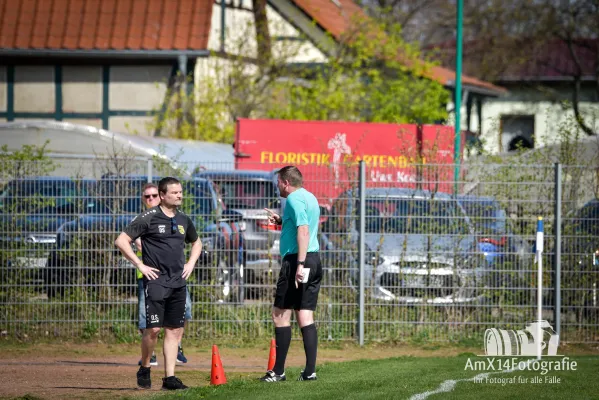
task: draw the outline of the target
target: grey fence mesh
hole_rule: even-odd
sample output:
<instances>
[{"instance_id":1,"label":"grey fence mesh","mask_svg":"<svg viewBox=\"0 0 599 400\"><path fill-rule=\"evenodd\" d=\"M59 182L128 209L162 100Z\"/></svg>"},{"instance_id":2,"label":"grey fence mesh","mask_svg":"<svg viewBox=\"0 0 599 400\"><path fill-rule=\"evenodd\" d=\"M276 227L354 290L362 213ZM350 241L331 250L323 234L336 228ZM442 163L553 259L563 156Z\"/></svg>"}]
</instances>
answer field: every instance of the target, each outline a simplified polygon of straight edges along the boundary
<instances>
[{"instance_id":1,"label":"grey fence mesh","mask_svg":"<svg viewBox=\"0 0 599 400\"><path fill-rule=\"evenodd\" d=\"M268 223L264 207L279 211L285 206L276 189L275 164L247 166L253 170L240 171L226 163L195 171L154 160L114 158L106 159L53 159L49 162L9 162L2 165L0 231L1 328L10 334L90 337L108 335L127 341L137 332L138 281L134 267L120 255L113 242L125 225L142 210L141 186L167 175L182 179L185 199L183 208L193 219L207 252L201 258L188 284L192 302L192 316L185 337L221 337L252 338L272 335L271 308L280 265L279 245L280 229ZM562 199L555 199L555 166L462 165L457 183L454 179L455 166L415 165L371 165L366 168L365 261L365 340L419 340L458 341L468 337L481 337L487 327L518 328L536 318L536 265L534 247L537 217L542 216L545 222L543 317L555 325L555 206L561 207L561 340L573 342L598 342L599 316L597 285L599 278L599 206L597 202L597 173L584 167L563 166ZM324 273L316 315L320 337L336 340L356 340L358 333L359 306L358 297L359 280L358 245L360 222L358 163L339 165L301 165L305 187L316 194L322 207L319 237Z\"/></svg>"}]
</instances>

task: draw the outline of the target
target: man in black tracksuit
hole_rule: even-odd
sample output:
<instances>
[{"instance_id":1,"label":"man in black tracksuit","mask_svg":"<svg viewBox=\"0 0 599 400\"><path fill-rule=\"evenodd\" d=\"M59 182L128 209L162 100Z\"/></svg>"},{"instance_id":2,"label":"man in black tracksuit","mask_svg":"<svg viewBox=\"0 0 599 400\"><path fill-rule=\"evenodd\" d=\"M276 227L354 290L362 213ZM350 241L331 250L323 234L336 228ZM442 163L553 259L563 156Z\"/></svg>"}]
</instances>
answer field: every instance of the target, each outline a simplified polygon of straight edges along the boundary
<instances>
[{"instance_id":1,"label":"man in black tracksuit","mask_svg":"<svg viewBox=\"0 0 599 400\"><path fill-rule=\"evenodd\" d=\"M178 346L183 334L185 320L186 282L193 270L201 251L201 243L193 223L189 217L178 210L182 202L182 186L177 179L169 177L161 180L158 185L161 204L147 210L136 218L119 236L115 243L125 257L131 261L143 275L146 309L146 327L142 341L142 359L140 368L137 374L137 384L140 389L151 389L150 358L154 350L160 330L164 326L165 332L163 350L165 362L165 376L162 388L167 390L186 389L187 387L174 375ZM139 237L143 239L142 261L133 251L130 243ZM192 244L190 258L186 264L184 251L186 242Z\"/></svg>"}]
</instances>

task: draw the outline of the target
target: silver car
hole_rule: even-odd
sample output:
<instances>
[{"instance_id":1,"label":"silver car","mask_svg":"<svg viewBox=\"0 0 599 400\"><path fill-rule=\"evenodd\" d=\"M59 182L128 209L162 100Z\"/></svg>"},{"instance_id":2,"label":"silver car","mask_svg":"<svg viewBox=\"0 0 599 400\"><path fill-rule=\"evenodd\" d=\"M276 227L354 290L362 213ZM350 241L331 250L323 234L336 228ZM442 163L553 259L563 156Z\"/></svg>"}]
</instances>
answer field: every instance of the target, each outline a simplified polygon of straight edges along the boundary
<instances>
[{"instance_id":1,"label":"silver car","mask_svg":"<svg viewBox=\"0 0 599 400\"><path fill-rule=\"evenodd\" d=\"M485 260L477 245L471 224L461 207L449 194L401 188L370 188L366 190L365 245L366 250L365 267L365 284L371 299L409 303L429 303L440 304L473 302L480 298L485 275ZM324 257L329 267L341 271L349 269L347 276L351 286L358 287L359 198L356 192L348 191L336 200L330 218L322 229L321 243L326 253Z\"/></svg>"},{"instance_id":2,"label":"silver car","mask_svg":"<svg viewBox=\"0 0 599 400\"><path fill-rule=\"evenodd\" d=\"M243 219L240 223L240 228L243 232L244 238L244 283L247 291L246 298L254 298L268 296L267 292L272 288L276 280L280 266L279 243L281 227L269 223L265 208L269 208L282 215L282 201L279 195L277 184L277 177L273 171L243 170L218 171L212 170L206 170L193 175L199 177L206 178L213 182L218 191L227 210L232 210L242 214Z\"/></svg>"}]
</instances>

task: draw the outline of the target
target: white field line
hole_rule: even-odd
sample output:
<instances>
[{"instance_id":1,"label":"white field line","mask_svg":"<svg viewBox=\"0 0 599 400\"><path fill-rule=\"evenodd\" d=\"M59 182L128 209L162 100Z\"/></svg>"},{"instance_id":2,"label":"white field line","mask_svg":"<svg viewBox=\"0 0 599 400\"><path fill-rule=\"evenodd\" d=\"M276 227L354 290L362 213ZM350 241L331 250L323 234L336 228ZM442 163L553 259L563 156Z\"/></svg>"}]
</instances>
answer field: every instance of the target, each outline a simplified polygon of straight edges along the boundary
<instances>
[{"instance_id":1,"label":"white field line","mask_svg":"<svg viewBox=\"0 0 599 400\"><path fill-rule=\"evenodd\" d=\"M413 395L409 400L423 400L430 396L435 394L451 392L459 382L468 382L483 379L491 375L496 374L510 373L516 371L523 369L517 368L505 370L497 372L483 373L477 375L471 378L460 379L456 380L447 380L441 383L437 389ZM537 360L528 360L526 368L533 362Z\"/></svg>"}]
</instances>

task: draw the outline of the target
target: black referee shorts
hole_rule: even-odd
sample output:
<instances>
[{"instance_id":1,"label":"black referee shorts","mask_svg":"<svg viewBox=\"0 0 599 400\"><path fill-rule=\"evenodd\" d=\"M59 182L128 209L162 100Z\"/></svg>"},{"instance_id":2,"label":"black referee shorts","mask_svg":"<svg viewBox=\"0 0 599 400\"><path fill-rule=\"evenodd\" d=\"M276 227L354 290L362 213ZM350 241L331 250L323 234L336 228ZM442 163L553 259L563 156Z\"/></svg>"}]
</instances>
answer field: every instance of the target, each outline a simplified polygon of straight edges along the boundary
<instances>
[{"instance_id":1,"label":"black referee shorts","mask_svg":"<svg viewBox=\"0 0 599 400\"><path fill-rule=\"evenodd\" d=\"M274 306L281 309L308 310L314 311L316 308L322 276L322 266L318 252L307 253L304 268L310 269L307 283L298 283L298 289L295 285L295 277L297 270L298 254L288 254L283 258L275 295Z\"/></svg>"}]
</instances>

